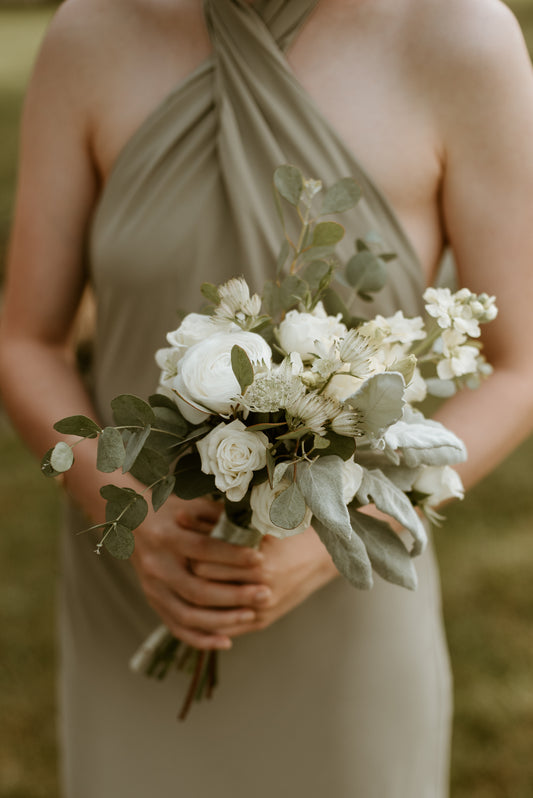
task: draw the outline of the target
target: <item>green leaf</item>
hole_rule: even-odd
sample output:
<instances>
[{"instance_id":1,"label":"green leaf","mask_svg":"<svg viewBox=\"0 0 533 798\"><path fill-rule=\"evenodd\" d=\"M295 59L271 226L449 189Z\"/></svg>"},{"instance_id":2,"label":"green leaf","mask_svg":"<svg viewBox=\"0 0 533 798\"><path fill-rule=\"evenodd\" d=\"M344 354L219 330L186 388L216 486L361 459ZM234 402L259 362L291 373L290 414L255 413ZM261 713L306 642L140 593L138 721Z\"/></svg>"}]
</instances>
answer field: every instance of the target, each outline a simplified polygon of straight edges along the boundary
<instances>
[{"instance_id":1,"label":"green leaf","mask_svg":"<svg viewBox=\"0 0 533 798\"><path fill-rule=\"evenodd\" d=\"M95 438L99 433L101 428L96 423L86 416L80 415L75 415L59 420L54 426L55 430L63 434L70 434L85 438Z\"/></svg>"},{"instance_id":2,"label":"green leaf","mask_svg":"<svg viewBox=\"0 0 533 798\"><path fill-rule=\"evenodd\" d=\"M283 310L287 310L298 304L308 291L308 284L297 275L290 275L284 279L280 287L280 296Z\"/></svg>"},{"instance_id":3,"label":"green leaf","mask_svg":"<svg viewBox=\"0 0 533 798\"><path fill-rule=\"evenodd\" d=\"M116 522L129 529L134 529L140 525L145 519L148 511L148 505L143 496L130 488L124 488L112 484L101 487L100 493L107 503L105 513L107 522L112 523Z\"/></svg>"},{"instance_id":4,"label":"green leaf","mask_svg":"<svg viewBox=\"0 0 533 798\"><path fill-rule=\"evenodd\" d=\"M53 448L50 455L50 465L53 471L57 473L62 473L69 470L73 463L74 459L72 449L66 442L58 442Z\"/></svg>"},{"instance_id":5,"label":"green leaf","mask_svg":"<svg viewBox=\"0 0 533 798\"><path fill-rule=\"evenodd\" d=\"M268 476L269 483L271 488L273 488L273 482L275 473L276 463L274 456L270 448L266 450L266 464Z\"/></svg>"},{"instance_id":6,"label":"green leaf","mask_svg":"<svg viewBox=\"0 0 533 798\"><path fill-rule=\"evenodd\" d=\"M314 227L312 243L314 247L333 246L339 242L344 236L345 231L342 225L335 222L328 221L319 223Z\"/></svg>"},{"instance_id":7,"label":"green leaf","mask_svg":"<svg viewBox=\"0 0 533 798\"><path fill-rule=\"evenodd\" d=\"M388 372L375 375L367 380L358 391L346 400L347 404L355 408L361 415L361 429L368 434L377 435L394 423L402 416L402 410L404 403L403 395L405 387L402 375L392 372Z\"/></svg>"},{"instance_id":8,"label":"green leaf","mask_svg":"<svg viewBox=\"0 0 533 798\"><path fill-rule=\"evenodd\" d=\"M274 185L281 196L294 206L298 205L303 188L303 176L301 172L297 167L286 164L278 167L274 173Z\"/></svg>"},{"instance_id":9,"label":"green leaf","mask_svg":"<svg viewBox=\"0 0 533 798\"><path fill-rule=\"evenodd\" d=\"M299 427L295 429L281 435L277 436L277 440L281 441L290 440L297 440L303 437L308 434L312 431L309 427Z\"/></svg>"},{"instance_id":10,"label":"green leaf","mask_svg":"<svg viewBox=\"0 0 533 798\"><path fill-rule=\"evenodd\" d=\"M361 251L352 257L345 266L345 276L350 285L358 291L364 294L370 293L374 293L382 289L387 280L387 270L385 264L379 258L369 251Z\"/></svg>"},{"instance_id":11,"label":"green leaf","mask_svg":"<svg viewBox=\"0 0 533 798\"><path fill-rule=\"evenodd\" d=\"M373 584L371 563L363 543L356 533L351 529L348 537L337 535L326 525L321 522L318 518L314 518L312 525L331 557L338 571L355 587L361 589L370 589Z\"/></svg>"},{"instance_id":12,"label":"green leaf","mask_svg":"<svg viewBox=\"0 0 533 798\"><path fill-rule=\"evenodd\" d=\"M383 474L379 469L371 470L364 469L362 482L356 494L357 500L363 505L373 502L378 509L395 519L412 534L414 541L413 547L410 553L412 557L419 554L424 550L427 543L427 535L424 525L406 495Z\"/></svg>"},{"instance_id":13,"label":"green leaf","mask_svg":"<svg viewBox=\"0 0 533 798\"><path fill-rule=\"evenodd\" d=\"M173 492L175 487L175 476L169 474L166 478L156 484L152 491L152 504L154 511L158 511L160 508L166 501Z\"/></svg>"},{"instance_id":14,"label":"green leaf","mask_svg":"<svg viewBox=\"0 0 533 798\"><path fill-rule=\"evenodd\" d=\"M334 245L328 245L326 246L313 246L300 253L299 258L302 262L308 262L332 256L334 252Z\"/></svg>"},{"instance_id":15,"label":"green leaf","mask_svg":"<svg viewBox=\"0 0 533 798\"><path fill-rule=\"evenodd\" d=\"M149 425L143 430L139 430L134 432L130 435L125 448L125 458L122 466L124 474L125 473L130 470L147 440L150 434L151 428Z\"/></svg>"},{"instance_id":16,"label":"green leaf","mask_svg":"<svg viewBox=\"0 0 533 798\"><path fill-rule=\"evenodd\" d=\"M218 287L214 284L209 282L205 282L201 284L200 290L203 296L211 303L215 305L218 305L220 301L220 296Z\"/></svg>"},{"instance_id":17,"label":"green leaf","mask_svg":"<svg viewBox=\"0 0 533 798\"><path fill-rule=\"evenodd\" d=\"M354 453L356 448L355 438L351 437L340 435L330 430L327 433L327 439L329 443L328 449L323 453L329 456L331 455L335 455L344 461L348 460Z\"/></svg>"},{"instance_id":18,"label":"green leaf","mask_svg":"<svg viewBox=\"0 0 533 798\"><path fill-rule=\"evenodd\" d=\"M262 298L262 303L266 312L272 317L274 318L278 317L282 309L280 288L278 284L271 281L266 281L263 287Z\"/></svg>"},{"instance_id":19,"label":"green leaf","mask_svg":"<svg viewBox=\"0 0 533 798\"><path fill-rule=\"evenodd\" d=\"M324 307L328 315L336 315L341 312L343 322L348 326L350 325L351 314L337 292L331 288L327 288L322 297Z\"/></svg>"},{"instance_id":20,"label":"green leaf","mask_svg":"<svg viewBox=\"0 0 533 798\"><path fill-rule=\"evenodd\" d=\"M361 189L353 178L348 177L342 179L330 187L325 194L321 210L321 215L343 212L354 207L360 199L362 195Z\"/></svg>"},{"instance_id":21,"label":"green leaf","mask_svg":"<svg viewBox=\"0 0 533 798\"><path fill-rule=\"evenodd\" d=\"M152 408L161 407L165 407L177 411L179 414L179 410L175 402L169 397L163 394L154 394L149 397L149 403Z\"/></svg>"},{"instance_id":22,"label":"green leaf","mask_svg":"<svg viewBox=\"0 0 533 798\"><path fill-rule=\"evenodd\" d=\"M281 246L277 261L277 274L279 275L283 269L289 255L290 249L288 241L284 239Z\"/></svg>"},{"instance_id":23,"label":"green leaf","mask_svg":"<svg viewBox=\"0 0 533 798\"><path fill-rule=\"evenodd\" d=\"M313 438L313 450L324 450L329 449L330 445L330 440L317 434L315 434ZM329 450L327 454L330 454Z\"/></svg>"},{"instance_id":24,"label":"green leaf","mask_svg":"<svg viewBox=\"0 0 533 798\"><path fill-rule=\"evenodd\" d=\"M343 461L334 455L319 458L311 463L305 461L299 462L296 471L296 481L304 497L306 503L313 513L313 515L335 534L349 540L352 532L348 511L343 496Z\"/></svg>"},{"instance_id":25,"label":"green leaf","mask_svg":"<svg viewBox=\"0 0 533 798\"><path fill-rule=\"evenodd\" d=\"M350 516L353 528L365 545L370 560L374 569L382 578L391 583L399 585L411 590L415 590L417 586L417 577L412 558L399 537L387 523L350 508Z\"/></svg>"},{"instance_id":26,"label":"green leaf","mask_svg":"<svg viewBox=\"0 0 533 798\"><path fill-rule=\"evenodd\" d=\"M308 284L310 289L313 293L320 289L323 283L331 273L331 268L324 260L314 260L308 264L302 274L303 278Z\"/></svg>"},{"instance_id":27,"label":"green leaf","mask_svg":"<svg viewBox=\"0 0 533 798\"><path fill-rule=\"evenodd\" d=\"M106 427L99 436L97 454L97 459L96 466L98 470L105 473L109 473L121 467L123 464L125 456L125 450L124 445L120 431L113 427Z\"/></svg>"},{"instance_id":28,"label":"green leaf","mask_svg":"<svg viewBox=\"0 0 533 798\"><path fill-rule=\"evenodd\" d=\"M304 498L296 483L292 483L273 500L270 509L270 520L277 526L283 529L289 530L294 529L300 525L304 520L307 508Z\"/></svg>"},{"instance_id":29,"label":"green leaf","mask_svg":"<svg viewBox=\"0 0 533 798\"><path fill-rule=\"evenodd\" d=\"M60 472L54 470L51 464L50 459L54 449L53 447L47 451L41 460L41 471L45 477L54 477L59 476Z\"/></svg>"},{"instance_id":30,"label":"green leaf","mask_svg":"<svg viewBox=\"0 0 533 798\"><path fill-rule=\"evenodd\" d=\"M139 397L128 394L124 394L114 398L111 402L111 406L116 426L139 426L144 427L154 422L154 414L149 404Z\"/></svg>"},{"instance_id":31,"label":"green leaf","mask_svg":"<svg viewBox=\"0 0 533 798\"><path fill-rule=\"evenodd\" d=\"M130 469L130 473L143 484L148 486L153 484L167 475L169 470L169 464L167 458L161 453L145 446L140 452Z\"/></svg>"},{"instance_id":32,"label":"green leaf","mask_svg":"<svg viewBox=\"0 0 533 798\"><path fill-rule=\"evenodd\" d=\"M186 437L189 431L189 425L176 406L171 408L166 406L153 407L155 419L153 425L157 428L171 433L182 438Z\"/></svg>"},{"instance_id":33,"label":"green leaf","mask_svg":"<svg viewBox=\"0 0 533 798\"><path fill-rule=\"evenodd\" d=\"M252 385L254 378L254 372L252 364L247 354L243 348L237 345L233 345L231 352L231 363L234 374L239 384L242 394L244 394L248 386Z\"/></svg>"},{"instance_id":34,"label":"green leaf","mask_svg":"<svg viewBox=\"0 0 533 798\"><path fill-rule=\"evenodd\" d=\"M106 530L104 538L104 546L111 555L117 559L122 560L126 560L133 554L135 546L135 539L130 529L120 524L113 524Z\"/></svg>"},{"instance_id":35,"label":"green leaf","mask_svg":"<svg viewBox=\"0 0 533 798\"><path fill-rule=\"evenodd\" d=\"M204 474L201 470L201 460L198 452L193 452L180 458L175 469L175 476L176 480L174 493L183 499L193 499L213 493L217 492L214 475Z\"/></svg>"}]
</instances>

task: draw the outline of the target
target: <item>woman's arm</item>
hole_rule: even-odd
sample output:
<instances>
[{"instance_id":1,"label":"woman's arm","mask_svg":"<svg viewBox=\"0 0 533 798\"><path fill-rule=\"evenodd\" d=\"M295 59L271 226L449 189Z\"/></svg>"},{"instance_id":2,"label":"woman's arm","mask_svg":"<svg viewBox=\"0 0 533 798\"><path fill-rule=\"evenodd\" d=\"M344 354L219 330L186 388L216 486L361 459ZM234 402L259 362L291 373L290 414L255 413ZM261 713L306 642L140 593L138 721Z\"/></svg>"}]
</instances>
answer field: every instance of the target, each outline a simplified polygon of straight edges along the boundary
<instances>
[{"instance_id":1,"label":"woman's arm","mask_svg":"<svg viewBox=\"0 0 533 798\"><path fill-rule=\"evenodd\" d=\"M84 22L80 3L62 6L48 34L28 92L23 119L18 193L9 256L8 273L0 341L0 373L4 403L21 435L39 457L58 439L52 428L57 419L79 413L95 418L95 411L75 367L70 342L71 330L86 280L82 254L89 220L100 188L91 153L91 103L102 77L90 46L94 36L103 49L113 33L95 30ZM152 512L136 534L136 552L132 560L149 601L176 636L201 648L229 647L230 641L226 629L255 617L254 607L261 604L261 585L249 581L244 586L214 583L191 573L188 564L190 559L243 568L262 559L258 553L207 538L220 510L205 499L187 503L174 496L157 515ZM66 477L66 488L88 515L97 522L104 518L104 504L98 489L110 479L96 471L93 441L88 441L77 450L76 464ZM114 482L137 487L129 475L113 475Z\"/></svg>"}]
</instances>

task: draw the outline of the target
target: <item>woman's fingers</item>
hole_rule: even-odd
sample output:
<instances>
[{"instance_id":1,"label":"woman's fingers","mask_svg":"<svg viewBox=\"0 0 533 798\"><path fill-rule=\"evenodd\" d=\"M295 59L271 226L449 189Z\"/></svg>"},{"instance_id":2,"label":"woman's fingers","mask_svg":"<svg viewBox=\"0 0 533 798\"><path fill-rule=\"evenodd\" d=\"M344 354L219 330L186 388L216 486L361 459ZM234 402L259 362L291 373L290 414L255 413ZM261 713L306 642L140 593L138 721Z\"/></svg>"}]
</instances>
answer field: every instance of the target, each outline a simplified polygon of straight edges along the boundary
<instances>
[{"instance_id":1,"label":"woman's fingers","mask_svg":"<svg viewBox=\"0 0 533 798\"><path fill-rule=\"evenodd\" d=\"M191 572L179 576L179 595L192 605L215 608L222 607L240 608L247 607L260 607L269 599L271 592L269 588L260 584L237 584L201 579Z\"/></svg>"},{"instance_id":2,"label":"woman's fingers","mask_svg":"<svg viewBox=\"0 0 533 798\"><path fill-rule=\"evenodd\" d=\"M241 583L250 583L261 584L264 580L264 574L261 566L239 567L217 563L198 561L190 561L190 569L196 576L213 581Z\"/></svg>"},{"instance_id":3,"label":"woman's fingers","mask_svg":"<svg viewBox=\"0 0 533 798\"><path fill-rule=\"evenodd\" d=\"M260 564L263 560L262 553L249 548L231 544L221 540L211 538L196 531L181 528L179 538L179 552L190 560L222 564L239 568L245 568Z\"/></svg>"}]
</instances>

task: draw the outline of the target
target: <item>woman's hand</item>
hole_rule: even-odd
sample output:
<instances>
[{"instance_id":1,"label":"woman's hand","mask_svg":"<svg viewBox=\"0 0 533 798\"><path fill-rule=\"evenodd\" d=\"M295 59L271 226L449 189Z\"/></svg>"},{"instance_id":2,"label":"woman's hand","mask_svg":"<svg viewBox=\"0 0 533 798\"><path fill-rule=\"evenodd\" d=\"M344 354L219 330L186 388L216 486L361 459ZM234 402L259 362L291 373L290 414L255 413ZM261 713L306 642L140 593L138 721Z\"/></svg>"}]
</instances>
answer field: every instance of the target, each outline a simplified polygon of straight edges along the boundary
<instances>
[{"instance_id":1,"label":"woman's hand","mask_svg":"<svg viewBox=\"0 0 533 798\"><path fill-rule=\"evenodd\" d=\"M191 567L196 576L220 585L240 583L257 586L262 585L266 592L264 602L253 604L254 619L225 627L225 634L232 637L265 628L300 604L314 592L332 580L338 573L329 555L313 529L309 528L305 532L283 540L270 536L265 536L262 541L260 550L263 560L247 567L231 565L227 563L195 560Z\"/></svg>"},{"instance_id":2,"label":"woman's hand","mask_svg":"<svg viewBox=\"0 0 533 798\"><path fill-rule=\"evenodd\" d=\"M199 649L223 649L231 647L230 637L243 628L257 622L260 609L272 593L262 580L262 561L270 558L252 549L233 545L221 540L211 539L209 535L221 512L221 505L206 499L184 501L172 496L157 513L150 513L147 519L135 532L136 545L132 561L147 600L175 637ZM239 575L235 580L214 580L202 573L202 569Z\"/></svg>"}]
</instances>

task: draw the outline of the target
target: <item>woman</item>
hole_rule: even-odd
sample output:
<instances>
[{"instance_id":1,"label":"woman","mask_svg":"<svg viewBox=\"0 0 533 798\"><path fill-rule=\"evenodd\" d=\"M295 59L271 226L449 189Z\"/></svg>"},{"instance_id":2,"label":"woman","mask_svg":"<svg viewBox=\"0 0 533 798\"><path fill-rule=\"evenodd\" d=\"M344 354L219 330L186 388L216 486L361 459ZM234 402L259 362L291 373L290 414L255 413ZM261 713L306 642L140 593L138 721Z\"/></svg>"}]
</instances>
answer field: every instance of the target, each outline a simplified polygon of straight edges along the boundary
<instances>
[{"instance_id":1,"label":"woman","mask_svg":"<svg viewBox=\"0 0 533 798\"><path fill-rule=\"evenodd\" d=\"M3 325L1 360L4 397L15 422L38 455L51 446L53 422L74 412L107 419L110 398L121 392L152 393L158 377L152 359L179 307L194 310L200 283L243 272L256 288L269 273L279 237L267 185L275 165L290 160L328 183L351 172L362 184L366 199L346 223L350 238L376 228L400 260L374 310L419 313L423 288L433 280L445 243L453 247L461 284L497 295L500 314L485 337L486 353L496 372L477 393L465 392L449 401L438 416L466 442L471 457L461 470L466 487L482 477L526 435L532 425L533 368L529 354L532 236L530 205L533 188L533 78L519 29L506 7L493 0L227 0L67 0L52 23L29 90L24 120L20 180ZM357 593L339 578L313 530L281 543L267 538L259 554L207 538L219 510L207 501L184 502L175 498L137 530L133 566L91 556L92 539L65 537L62 700L66 795L82 798L159 795L306 796L421 798L446 796L450 679L440 623L438 587L431 551L419 561L420 590L413 595L379 582L369 594ZM225 649L222 684L212 705L196 707L184 727L175 724L179 677L160 685L129 675L124 664L158 615L181 640L206 649ZM90 393L78 377L68 347L70 329L89 273L99 302L95 365ZM90 445L81 448L65 486L72 499L70 530L87 526L75 507L97 521L103 512L98 488L109 480L95 473Z\"/></svg>"}]
</instances>

